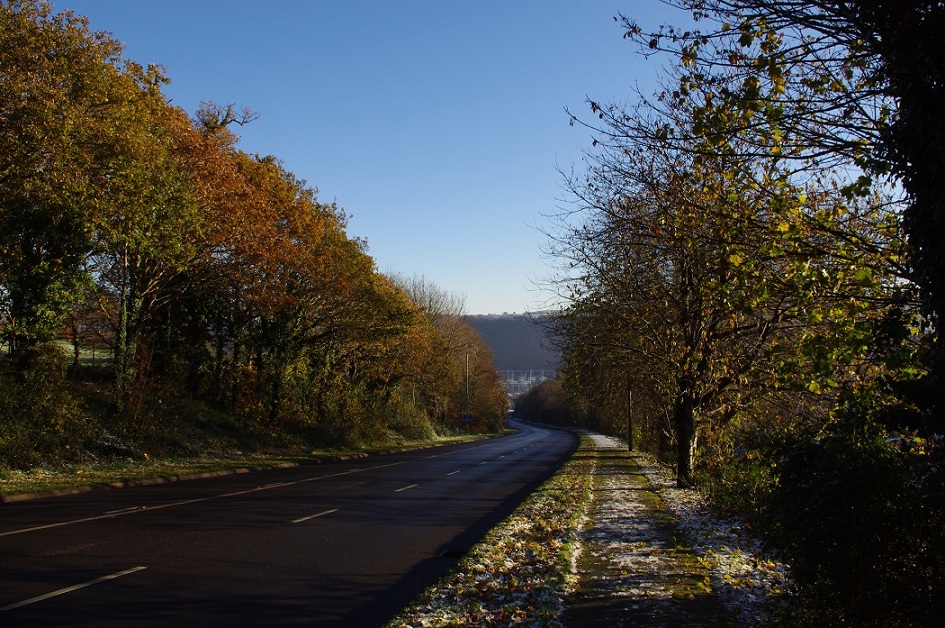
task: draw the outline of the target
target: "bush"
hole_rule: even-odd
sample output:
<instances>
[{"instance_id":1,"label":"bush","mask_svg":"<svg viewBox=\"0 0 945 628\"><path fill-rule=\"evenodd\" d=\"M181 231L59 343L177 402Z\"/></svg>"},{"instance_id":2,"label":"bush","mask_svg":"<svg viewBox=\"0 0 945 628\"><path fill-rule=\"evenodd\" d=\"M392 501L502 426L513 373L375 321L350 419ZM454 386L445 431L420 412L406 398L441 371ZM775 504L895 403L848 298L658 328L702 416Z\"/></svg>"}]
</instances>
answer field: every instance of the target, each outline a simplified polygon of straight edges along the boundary
<instances>
[{"instance_id":1,"label":"bush","mask_svg":"<svg viewBox=\"0 0 945 628\"><path fill-rule=\"evenodd\" d=\"M752 434L746 434L740 430L730 429L715 434L713 438L708 438L699 453L696 480L702 491L717 509L724 512L736 512L756 525L764 516L763 509L777 485L777 458L769 447L760 448L750 447L746 441L752 440Z\"/></svg>"},{"instance_id":2,"label":"bush","mask_svg":"<svg viewBox=\"0 0 945 628\"><path fill-rule=\"evenodd\" d=\"M717 507L743 515L792 568L797 594L792 612L796 625L911 626L940 626L945 612L945 460L940 447L908 447L908 440L894 440L880 422L889 412L889 406L875 395L851 396L832 418L814 406L796 407L794 416L784 416L775 412L746 414L707 437L700 451L698 481Z\"/></svg>"},{"instance_id":3,"label":"bush","mask_svg":"<svg viewBox=\"0 0 945 628\"><path fill-rule=\"evenodd\" d=\"M0 466L15 469L27 469L39 466L51 466L83 461L87 456L87 445L95 432L95 422L87 416L80 402L59 378L39 372L28 373L22 383L0 378L0 462Z\"/></svg>"},{"instance_id":4,"label":"bush","mask_svg":"<svg viewBox=\"0 0 945 628\"><path fill-rule=\"evenodd\" d=\"M704 434L703 444L699 452L696 478L700 487L719 510L737 512L755 525L764 526L775 489L779 486L781 473L786 458L801 444L811 442L827 419L817 408L807 407L796 414L786 415L777 409L786 404L776 406L755 408L726 425Z\"/></svg>"},{"instance_id":5,"label":"bush","mask_svg":"<svg viewBox=\"0 0 945 628\"><path fill-rule=\"evenodd\" d=\"M814 625L903 626L939 626L945 613L945 489L942 461L926 455L904 453L884 440L884 434L878 426L848 419L834 425L824 438L796 449L786 460L768 508L767 532L790 560L803 602L797 623Z\"/></svg>"},{"instance_id":6,"label":"bush","mask_svg":"<svg viewBox=\"0 0 945 628\"><path fill-rule=\"evenodd\" d=\"M432 422L424 411L405 401L400 401L395 404L394 414L388 424L395 437L411 441L432 440L436 438L437 434Z\"/></svg>"}]
</instances>

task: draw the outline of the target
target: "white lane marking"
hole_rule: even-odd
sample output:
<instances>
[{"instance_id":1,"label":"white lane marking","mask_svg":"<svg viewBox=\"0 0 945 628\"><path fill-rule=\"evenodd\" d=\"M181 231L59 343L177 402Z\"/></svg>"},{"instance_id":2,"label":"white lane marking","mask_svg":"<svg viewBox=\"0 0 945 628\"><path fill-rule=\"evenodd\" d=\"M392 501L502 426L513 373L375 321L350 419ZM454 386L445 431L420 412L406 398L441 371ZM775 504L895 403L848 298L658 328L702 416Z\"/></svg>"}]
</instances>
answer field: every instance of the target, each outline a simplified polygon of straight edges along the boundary
<instances>
[{"instance_id":1,"label":"white lane marking","mask_svg":"<svg viewBox=\"0 0 945 628\"><path fill-rule=\"evenodd\" d=\"M447 473L447 476L451 476L457 474L461 472L461 470L457 470L449 473Z\"/></svg>"},{"instance_id":2,"label":"white lane marking","mask_svg":"<svg viewBox=\"0 0 945 628\"><path fill-rule=\"evenodd\" d=\"M412 484L395 490L394 492L402 492L413 488L418 486L418 484Z\"/></svg>"},{"instance_id":3,"label":"white lane marking","mask_svg":"<svg viewBox=\"0 0 945 628\"><path fill-rule=\"evenodd\" d=\"M154 506L147 508L139 508L123 512L119 511L115 513L87 517L79 519L36 526L28 528L13 530L0 533L0 537L10 536L18 534L54 528L81 523L117 517L140 512L158 510L166 508L205 501L217 498L217 497L200 498Z\"/></svg>"},{"instance_id":4,"label":"white lane marking","mask_svg":"<svg viewBox=\"0 0 945 628\"><path fill-rule=\"evenodd\" d=\"M149 512L157 510L247 494L255 492L326 479L405 464L411 461L401 461L376 466L360 468L322 476L317 476L282 484L277 486L261 487L201 498L186 500L148 507L115 511L100 515L7 531L0 533L0 538L10 536L110 518L143 512ZM440 457L487 447L496 443L485 442L479 445L458 450L434 454L426 457L427 459ZM486 461L478 464L485 465Z\"/></svg>"},{"instance_id":5,"label":"white lane marking","mask_svg":"<svg viewBox=\"0 0 945 628\"><path fill-rule=\"evenodd\" d=\"M463 453L490 446L496 444L491 442L485 442L485 443L477 445L454 451L450 451L441 453L432 454L426 457L426 459L429 459L441 457L458 453Z\"/></svg>"},{"instance_id":6,"label":"white lane marking","mask_svg":"<svg viewBox=\"0 0 945 628\"><path fill-rule=\"evenodd\" d=\"M65 594L87 587L125 576L146 569L146 566L138 566L129 569L65 588L15 603L0 608L0 611L8 611Z\"/></svg>"},{"instance_id":7,"label":"white lane marking","mask_svg":"<svg viewBox=\"0 0 945 628\"><path fill-rule=\"evenodd\" d=\"M131 510L119 511L88 517L2 532L0 532L0 537L10 536L25 533L38 531L121 516L142 512L148 512L185 505L247 494L271 489L277 487L257 487L249 489L223 494L174 502L147 507L141 507ZM282 486L287 486L342 476L364 471L400 465L406 463L402 461L369 468L352 470L321 476L313 477L286 483Z\"/></svg>"},{"instance_id":8,"label":"white lane marking","mask_svg":"<svg viewBox=\"0 0 945 628\"><path fill-rule=\"evenodd\" d=\"M313 519L325 516L333 513L338 511L338 508L328 510L312 515L293 520L292 523L296 524L304 522Z\"/></svg>"},{"instance_id":9,"label":"white lane marking","mask_svg":"<svg viewBox=\"0 0 945 628\"><path fill-rule=\"evenodd\" d=\"M145 506L134 506L132 507L115 510L105 512L106 515L124 514L132 512L139 510L142 510L148 508Z\"/></svg>"},{"instance_id":10,"label":"white lane marking","mask_svg":"<svg viewBox=\"0 0 945 628\"><path fill-rule=\"evenodd\" d=\"M484 461L480 462L477 466L481 466L487 464L488 461Z\"/></svg>"}]
</instances>

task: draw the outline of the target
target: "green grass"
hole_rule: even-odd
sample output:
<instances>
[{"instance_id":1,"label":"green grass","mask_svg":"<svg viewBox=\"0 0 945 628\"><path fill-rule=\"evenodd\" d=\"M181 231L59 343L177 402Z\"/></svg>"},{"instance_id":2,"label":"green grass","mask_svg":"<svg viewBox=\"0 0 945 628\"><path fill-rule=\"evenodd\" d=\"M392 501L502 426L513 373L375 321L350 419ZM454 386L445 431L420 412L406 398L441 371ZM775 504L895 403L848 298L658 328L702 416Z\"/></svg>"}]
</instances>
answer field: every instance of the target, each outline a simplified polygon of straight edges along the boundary
<instances>
[{"instance_id":1,"label":"green grass","mask_svg":"<svg viewBox=\"0 0 945 628\"><path fill-rule=\"evenodd\" d=\"M108 401L111 394L110 378L92 366L90 351L82 353L83 371L76 376L64 376L68 368L64 356L71 347L59 343L34 375L21 382L5 371L0 349L0 497L50 491L70 491L92 486L125 483L243 469L310 462L334 458L370 455L473 440L486 436L447 432L423 441L390 431L376 435L376 443L326 439L309 425L288 422L274 426L234 415L170 390L148 389L136 397L127 416L116 416ZM100 351L96 361L103 359Z\"/></svg>"},{"instance_id":2,"label":"green grass","mask_svg":"<svg viewBox=\"0 0 945 628\"><path fill-rule=\"evenodd\" d=\"M176 478L189 475L281 466L358 456L366 456L477 440L486 437L481 435L460 435L444 437L429 441L416 441L400 443L395 446L387 445L370 446L357 449L322 449L300 454L291 453L230 455L130 460L113 460L92 464L70 465L54 468L36 468L29 470L15 470L0 468L0 497L40 492L67 491L93 486L138 482L160 478Z\"/></svg>"}]
</instances>

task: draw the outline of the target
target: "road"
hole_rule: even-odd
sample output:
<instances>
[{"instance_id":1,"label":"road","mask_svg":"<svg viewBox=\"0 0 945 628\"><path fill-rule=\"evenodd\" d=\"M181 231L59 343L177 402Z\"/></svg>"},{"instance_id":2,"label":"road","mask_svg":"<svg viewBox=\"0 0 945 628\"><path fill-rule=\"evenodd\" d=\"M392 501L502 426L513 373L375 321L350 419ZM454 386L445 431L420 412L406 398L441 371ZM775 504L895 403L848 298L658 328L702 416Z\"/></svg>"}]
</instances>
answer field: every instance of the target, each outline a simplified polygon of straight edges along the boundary
<instances>
[{"instance_id":1,"label":"road","mask_svg":"<svg viewBox=\"0 0 945 628\"><path fill-rule=\"evenodd\" d=\"M574 435L515 422L516 434L488 440L360 459L208 479L0 504L0 626L290 626L376 626L382 624L450 567L456 559L557 468L576 446Z\"/></svg>"}]
</instances>

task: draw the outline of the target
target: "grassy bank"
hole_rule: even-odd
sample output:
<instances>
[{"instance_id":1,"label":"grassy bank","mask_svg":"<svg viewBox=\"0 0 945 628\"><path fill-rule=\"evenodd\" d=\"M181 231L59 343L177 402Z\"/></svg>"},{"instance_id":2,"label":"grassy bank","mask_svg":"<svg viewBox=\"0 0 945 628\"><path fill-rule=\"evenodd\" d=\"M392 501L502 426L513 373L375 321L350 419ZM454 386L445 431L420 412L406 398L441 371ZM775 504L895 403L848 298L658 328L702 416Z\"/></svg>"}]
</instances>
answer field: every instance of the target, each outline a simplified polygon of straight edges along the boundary
<instances>
[{"instance_id":1,"label":"grassy bank","mask_svg":"<svg viewBox=\"0 0 945 628\"><path fill-rule=\"evenodd\" d=\"M108 460L94 463L65 465L53 468L37 468L26 470L0 469L0 500L12 501L21 496L38 493L67 493L126 485L173 481L193 476L245 472L252 470L281 467L337 459L366 456L457 443L486 437L481 435L441 436L433 440L403 441L395 445L387 444L349 448L327 449L302 452L239 454L152 459L147 455L140 459L128 458Z\"/></svg>"}]
</instances>

